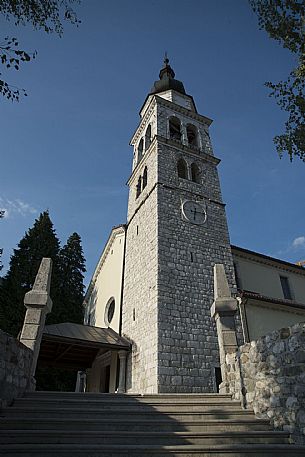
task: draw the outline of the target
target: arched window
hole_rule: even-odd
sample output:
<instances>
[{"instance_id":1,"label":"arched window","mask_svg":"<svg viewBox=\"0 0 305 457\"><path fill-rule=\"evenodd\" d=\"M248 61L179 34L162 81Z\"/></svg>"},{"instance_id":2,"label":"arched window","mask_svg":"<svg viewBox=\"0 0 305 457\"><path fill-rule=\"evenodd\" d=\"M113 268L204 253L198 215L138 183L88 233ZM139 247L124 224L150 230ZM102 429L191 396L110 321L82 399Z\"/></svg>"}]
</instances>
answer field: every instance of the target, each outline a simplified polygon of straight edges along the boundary
<instances>
[{"instance_id":1,"label":"arched window","mask_svg":"<svg viewBox=\"0 0 305 457\"><path fill-rule=\"evenodd\" d=\"M192 163L191 168L191 175L192 181L196 183L200 183L200 171L198 166L194 163Z\"/></svg>"},{"instance_id":2,"label":"arched window","mask_svg":"<svg viewBox=\"0 0 305 457\"><path fill-rule=\"evenodd\" d=\"M178 178L179 177L185 179L187 179L187 167L186 163L183 159L179 159L177 163Z\"/></svg>"},{"instance_id":3,"label":"arched window","mask_svg":"<svg viewBox=\"0 0 305 457\"><path fill-rule=\"evenodd\" d=\"M145 166L143 174L142 183L142 189L144 189L146 187L147 183L147 167Z\"/></svg>"},{"instance_id":4,"label":"arched window","mask_svg":"<svg viewBox=\"0 0 305 457\"><path fill-rule=\"evenodd\" d=\"M145 152L148 149L151 143L151 125L149 124L146 130L145 137Z\"/></svg>"},{"instance_id":5,"label":"arched window","mask_svg":"<svg viewBox=\"0 0 305 457\"><path fill-rule=\"evenodd\" d=\"M138 182L136 188L136 198L138 198L141 192L142 188L142 180L141 175L138 180Z\"/></svg>"},{"instance_id":6,"label":"arched window","mask_svg":"<svg viewBox=\"0 0 305 457\"><path fill-rule=\"evenodd\" d=\"M191 146L198 147L198 134L197 129L194 125L190 124L188 124L186 128L187 132L188 144Z\"/></svg>"},{"instance_id":7,"label":"arched window","mask_svg":"<svg viewBox=\"0 0 305 457\"><path fill-rule=\"evenodd\" d=\"M143 155L143 147L144 145L143 138L142 138L139 143L138 148L138 162L142 159Z\"/></svg>"},{"instance_id":8,"label":"arched window","mask_svg":"<svg viewBox=\"0 0 305 457\"><path fill-rule=\"evenodd\" d=\"M176 141L181 141L181 125L180 121L177 117L173 116L169 118L169 135L170 139L172 139Z\"/></svg>"}]
</instances>

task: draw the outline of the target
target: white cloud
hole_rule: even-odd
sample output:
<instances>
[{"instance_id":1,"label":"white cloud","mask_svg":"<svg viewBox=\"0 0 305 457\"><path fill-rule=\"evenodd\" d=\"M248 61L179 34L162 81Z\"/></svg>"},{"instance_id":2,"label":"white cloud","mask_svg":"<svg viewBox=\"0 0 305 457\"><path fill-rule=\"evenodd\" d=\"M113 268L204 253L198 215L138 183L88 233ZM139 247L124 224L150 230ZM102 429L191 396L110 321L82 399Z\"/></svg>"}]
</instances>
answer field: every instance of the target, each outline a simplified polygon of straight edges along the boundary
<instances>
[{"instance_id":1,"label":"white cloud","mask_svg":"<svg viewBox=\"0 0 305 457\"><path fill-rule=\"evenodd\" d=\"M296 249L303 248L305 248L305 236L302 236L295 238L292 243L292 247Z\"/></svg>"},{"instance_id":2,"label":"white cloud","mask_svg":"<svg viewBox=\"0 0 305 457\"><path fill-rule=\"evenodd\" d=\"M305 250L305 236L299 236L292 240L287 246L287 247L277 251L275 254L269 254L272 256L277 258L286 257L288 256L289 258L303 255L303 253Z\"/></svg>"},{"instance_id":3,"label":"white cloud","mask_svg":"<svg viewBox=\"0 0 305 457\"><path fill-rule=\"evenodd\" d=\"M0 209L5 211L4 218L8 218L15 214L18 214L22 216L25 216L29 214L36 214L38 211L28 203L25 202L20 199L16 199L12 200L6 199L0 197Z\"/></svg>"}]
</instances>

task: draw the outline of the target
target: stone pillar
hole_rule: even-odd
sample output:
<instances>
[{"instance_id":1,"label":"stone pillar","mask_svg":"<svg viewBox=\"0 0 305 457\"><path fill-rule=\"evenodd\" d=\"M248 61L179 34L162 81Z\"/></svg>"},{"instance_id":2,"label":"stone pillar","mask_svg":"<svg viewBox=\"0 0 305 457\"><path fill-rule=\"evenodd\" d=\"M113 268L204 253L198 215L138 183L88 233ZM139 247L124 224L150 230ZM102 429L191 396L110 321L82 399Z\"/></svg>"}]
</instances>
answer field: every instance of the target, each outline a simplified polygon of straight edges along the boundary
<instances>
[{"instance_id":1,"label":"stone pillar","mask_svg":"<svg viewBox=\"0 0 305 457\"><path fill-rule=\"evenodd\" d=\"M229 393L229 388L227 380L226 358L226 354L235 352L237 348L237 342L234 316L237 309L237 300L231 297L231 295L223 264L215 264L214 269L214 301L211 310L211 316L215 319L216 323L220 357L220 361L222 378L222 382L220 386L220 393Z\"/></svg>"},{"instance_id":2,"label":"stone pillar","mask_svg":"<svg viewBox=\"0 0 305 457\"><path fill-rule=\"evenodd\" d=\"M181 140L182 144L187 145L188 145L187 131L186 127L187 126L183 124L185 123L181 123L181 128L180 126L181 134Z\"/></svg>"},{"instance_id":3,"label":"stone pillar","mask_svg":"<svg viewBox=\"0 0 305 457\"><path fill-rule=\"evenodd\" d=\"M49 295L52 269L52 260L49 258L43 258L40 265L32 290L31 290L25 294L24 304L27 309L20 338L20 342L22 343L33 351L33 359L31 371L31 374L34 378L40 348L41 340L45 322L46 314L50 312L52 308L52 301Z\"/></svg>"},{"instance_id":4,"label":"stone pillar","mask_svg":"<svg viewBox=\"0 0 305 457\"><path fill-rule=\"evenodd\" d=\"M128 352L125 350L121 350L117 352L119 353L118 354L120 362L119 377L118 393L125 393L126 391L126 361Z\"/></svg>"}]
</instances>

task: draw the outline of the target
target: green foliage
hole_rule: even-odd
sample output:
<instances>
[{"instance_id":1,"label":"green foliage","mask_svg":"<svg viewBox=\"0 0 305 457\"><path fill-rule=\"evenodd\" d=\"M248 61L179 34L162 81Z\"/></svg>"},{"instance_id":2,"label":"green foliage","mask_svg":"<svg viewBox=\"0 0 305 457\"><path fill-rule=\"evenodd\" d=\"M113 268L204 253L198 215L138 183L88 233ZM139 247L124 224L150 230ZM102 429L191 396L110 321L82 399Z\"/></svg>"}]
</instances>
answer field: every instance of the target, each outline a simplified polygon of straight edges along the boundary
<instances>
[{"instance_id":1,"label":"green foliage","mask_svg":"<svg viewBox=\"0 0 305 457\"><path fill-rule=\"evenodd\" d=\"M52 312L47 315L47 323L73 322L78 323L83 323L83 300L84 288L83 281L85 269L85 261L81 245L81 238L77 233L73 233L68 239L66 245L61 248L47 210L41 214L19 243L11 258L9 269L0 288L0 328L16 337L22 328L25 313L24 300L24 295L32 288L42 257L51 257L53 261L51 288L50 294L53 302ZM36 376L37 388L41 390L74 390L76 377L76 372L51 368L42 368L38 366Z\"/></svg>"},{"instance_id":2,"label":"green foliage","mask_svg":"<svg viewBox=\"0 0 305 457\"><path fill-rule=\"evenodd\" d=\"M25 293L32 288L42 257L50 257L53 261L52 286L51 293L56 292L56 288L58 281L58 268L59 242L50 219L48 212L43 212L35 222L34 224L20 241L11 258L9 269L4 278L3 283L0 289L0 310L1 318L0 327L5 331L14 336L17 336L22 327L25 312L25 308L23 302Z\"/></svg>"},{"instance_id":3,"label":"green foliage","mask_svg":"<svg viewBox=\"0 0 305 457\"><path fill-rule=\"evenodd\" d=\"M297 70L292 72L286 81L275 84L269 82L265 85L271 89L270 95L276 98L278 104L281 108L289 113L288 119L285 123L286 131L283 135L277 135L274 140L278 152L281 158L284 152L288 152L291 162L294 156L298 156L301 160L305 161L305 100L304 96L305 90L305 74L301 77L297 76L298 72Z\"/></svg>"},{"instance_id":4,"label":"green foliage","mask_svg":"<svg viewBox=\"0 0 305 457\"><path fill-rule=\"evenodd\" d=\"M288 119L285 125L285 133L281 135L277 135L274 139L275 144L280 157L286 152L289 156L291 161L296 156L305 162L305 5L303 0L249 0L251 7L258 16L260 28L266 30L271 38L275 39L284 47L296 55L298 64L291 72L286 80L275 84L270 81L264 84L271 89L270 96L275 98L279 106L289 114Z\"/></svg>"},{"instance_id":5,"label":"green foliage","mask_svg":"<svg viewBox=\"0 0 305 457\"><path fill-rule=\"evenodd\" d=\"M60 35L63 33L63 28L62 21L65 20L77 25L80 23L74 10L71 5L79 2L79 0L0 0L0 12L9 20L14 17L15 25L30 23L35 29L41 29L48 33L54 32Z\"/></svg>"},{"instance_id":6,"label":"green foliage","mask_svg":"<svg viewBox=\"0 0 305 457\"><path fill-rule=\"evenodd\" d=\"M48 33L56 33L62 36L63 32L63 21L67 21L78 26L80 22L72 6L80 0L0 0L0 13L8 20L14 20L15 25L24 25L29 24L36 29L42 30ZM21 63L30 61L36 58L37 52L35 51L31 53L19 49L19 44L17 38L13 38L5 37L3 42L0 45L0 60L5 69L10 69L19 70ZM1 78L2 74L0 71L0 93L6 98L12 101L18 101L21 95L27 95L26 91L8 83Z\"/></svg>"},{"instance_id":7,"label":"green foliage","mask_svg":"<svg viewBox=\"0 0 305 457\"><path fill-rule=\"evenodd\" d=\"M48 323L72 322L77 323L83 323L83 313L82 306L84 289L83 280L83 272L85 272L85 265L80 236L74 232L69 238L66 245L61 249L58 239L47 211L44 211L38 218L19 243L11 258L9 269L4 278L0 293L0 307L6 320L0 323L0 327L12 335L17 336L22 327L25 311L23 302L25 293L32 288L42 257L52 257L53 263L51 289L50 293L53 303L52 311L47 318Z\"/></svg>"},{"instance_id":8,"label":"green foliage","mask_svg":"<svg viewBox=\"0 0 305 457\"><path fill-rule=\"evenodd\" d=\"M77 233L73 233L68 239L66 245L59 251L58 266L59 276L56 293L54 297L54 303L52 311L47 317L47 323L51 324L63 322L83 323L83 300L84 294L83 273L86 271L85 266L85 261L81 245L81 238Z\"/></svg>"},{"instance_id":9,"label":"green foliage","mask_svg":"<svg viewBox=\"0 0 305 457\"><path fill-rule=\"evenodd\" d=\"M19 70L20 64L24 62L28 62L36 57L36 51L30 54L25 51L18 48L19 43L16 38L5 37L3 43L0 43L0 59L3 66L7 69L12 69ZM10 100L18 101L22 92L24 96L28 96L27 95L26 91L11 85L0 79L0 94Z\"/></svg>"}]
</instances>

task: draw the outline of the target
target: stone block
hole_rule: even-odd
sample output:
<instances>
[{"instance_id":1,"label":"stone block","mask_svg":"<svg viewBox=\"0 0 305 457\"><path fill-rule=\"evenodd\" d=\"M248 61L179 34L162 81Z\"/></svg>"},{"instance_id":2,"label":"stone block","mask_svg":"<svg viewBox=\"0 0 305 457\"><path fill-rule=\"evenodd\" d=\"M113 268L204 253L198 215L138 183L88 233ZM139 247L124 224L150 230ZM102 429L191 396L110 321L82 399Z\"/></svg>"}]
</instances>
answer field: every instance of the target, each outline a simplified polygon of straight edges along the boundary
<instances>
[{"instance_id":1,"label":"stone block","mask_svg":"<svg viewBox=\"0 0 305 457\"><path fill-rule=\"evenodd\" d=\"M43 310L36 308L28 308L26 312L25 319L25 323L30 324L38 324L40 323L43 312Z\"/></svg>"},{"instance_id":2,"label":"stone block","mask_svg":"<svg viewBox=\"0 0 305 457\"><path fill-rule=\"evenodd\" d=\"M23 327L22 331L20 340L36 340L38 336L39 330L39 326L34 324L27 324Z\"/></svg>"},{"instance_id":3,"label":"stone block","mask_svg":"<svg viewBox=\"0 0 305 457\"><path fill-rule=\"evenodd\" d=\"M182 385L182 377L180 376L172 376L171 381L174 386L178 386Z\"/></svg>"}]
</instances>

